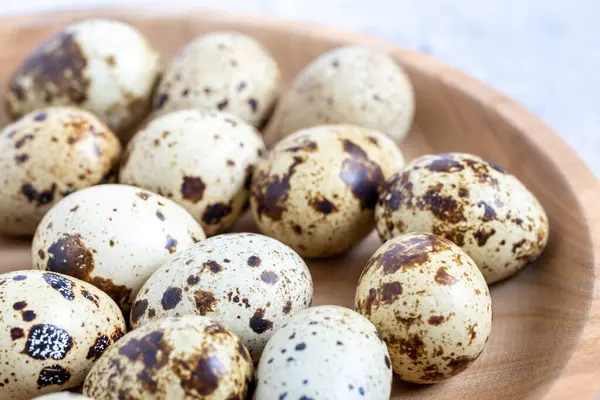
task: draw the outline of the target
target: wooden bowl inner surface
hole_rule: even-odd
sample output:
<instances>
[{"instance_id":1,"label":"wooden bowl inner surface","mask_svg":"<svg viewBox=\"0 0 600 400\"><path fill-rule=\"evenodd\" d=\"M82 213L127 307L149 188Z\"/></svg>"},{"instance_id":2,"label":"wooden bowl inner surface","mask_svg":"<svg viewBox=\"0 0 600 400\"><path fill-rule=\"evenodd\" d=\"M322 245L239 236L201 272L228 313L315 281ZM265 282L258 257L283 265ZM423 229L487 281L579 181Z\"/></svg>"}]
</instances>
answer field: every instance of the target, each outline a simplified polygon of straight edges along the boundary
<instances>
[{"instance_id":1,"label":"wooden bowl inner surface","mask_svg":"<svg viewBox=\"0 0 600 400\"><path fill-rule=\"evenodd\" d=\"M416 88L417 108L414 128L401 147L409 159L426 153L452 151L471 152L493 160L521 179L538 197L550 217L551 229L550 241L542 258L512 278L492 287L494 320L492 335L484 352L474 365L462 374L441 384L426 386L409 385L395 380L392 398L518 398L543 395L566 363L586 322L592 299L594 256L590 229L577 197L562 171L528 136L523 125L511 120L503 110L508 100L490 90L485 101L472 95L474 88L459 86L454 78L458 73L443 67L426 57L387 46L405 66ZM141 30L164 56L163 64L185 43L198 35L215 30L233 29L252 35L268 47L280 64L286 84L310 61L332 47L358 42L385 45L358 36L334 34L297 24L197 13L173 15L140 11L102 13L130 22ZM315 304L336 304L352 307L355 288L359 274L366 261L382 242L373 234L344 256L309 262L315 283ZM0 93L4 94L8 77L30 50L46 37L74 19L99 15L92 12L16 18L12 23L0 23ZM30 267L29 240L4 238L0 242L0 272ZM236 230L257 230L247 214L237 225ZM2 127L9 121L3 112L0 117ZM546 129L540 124L528 129Z\"/></svg>"}]
</instances>

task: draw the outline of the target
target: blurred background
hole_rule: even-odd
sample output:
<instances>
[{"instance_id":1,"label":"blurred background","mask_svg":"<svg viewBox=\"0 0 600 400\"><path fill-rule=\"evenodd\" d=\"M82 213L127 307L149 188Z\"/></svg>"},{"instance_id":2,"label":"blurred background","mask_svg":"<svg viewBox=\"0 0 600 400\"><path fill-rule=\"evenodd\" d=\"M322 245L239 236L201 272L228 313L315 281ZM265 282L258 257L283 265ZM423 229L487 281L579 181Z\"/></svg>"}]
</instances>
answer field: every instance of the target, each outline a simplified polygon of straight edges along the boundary
<instances>
[{"instance_id":1,"label":"blurred background","mask_svg":"<svg viewBox=\"0 0 600 400\"><path fill-rule=\"evenodd\" d=\"M122 6L129 7L140 6L205 9L255 13L284 18L315 22L376 36L431 55L480 79L518 101L556 130L563 139L576 150L598 176L600 176L600 110L598 97L600 93L600 2L593 0L554 1L550 0L327 0L171 0L165 1L127 0L1 0L0 16L75 8Z\"/></svg>"}]
</instances>

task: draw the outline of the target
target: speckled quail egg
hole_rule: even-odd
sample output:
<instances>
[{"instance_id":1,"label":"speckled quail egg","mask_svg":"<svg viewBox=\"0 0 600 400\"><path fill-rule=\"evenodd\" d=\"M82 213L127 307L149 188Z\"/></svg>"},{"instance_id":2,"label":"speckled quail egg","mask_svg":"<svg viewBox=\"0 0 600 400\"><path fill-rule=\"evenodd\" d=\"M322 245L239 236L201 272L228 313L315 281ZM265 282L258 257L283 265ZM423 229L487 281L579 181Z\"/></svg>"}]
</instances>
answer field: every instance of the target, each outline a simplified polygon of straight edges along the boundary
<instances>
[{"instance_id":1,"label":"speckled quail egg","mask_svg":"<svg viewBox=\"0 0 600 400\"><path fill-rule=\"evenodd\" d=\"M59 392L55 393L52 393L37 397L32 400L93 400L88 397L81 394L69 392Z\"/></svg>"},{"instance_id":2,"label":"speckled quail egg","mask_svg":"<svg viewBox=\"0 0 600 400\"><path fill-rule=\"evenodd\" d=\"M270 115L279 94L280 72L276 61L262 45L249 36L235 32L215 32L200 37L187 44L174 58L166 70L154 97L154 106L157 114L188 108L207 108L232 113L253 126L260 127Z\"/></svg>"},{"instance_id":3,"label":"speckled quail egg","mask_svg":"<svg viewBox=\"0 0 600 400\"><path fill-rule=\"evenodd\" d=\"M491 330L492 317L491 298L485 280L475 264L459 247L444 238L428 233L411 233L391 239L380 247L367 263L359 280L355 301L356 310L365 316L375 325L387 344L394 372L403 380L416 383L432 383L454 376L469 367L483 351Z\"/></svg>"},{"instance_id":4,"label":"speckled quail egg","mask_svg":"<svg viewBox=\"0 0 600 400\"><path fill-rule=\"evenodd\" d=\"M300 131L280 141L271 152L267 159L257 165L251 185L251 208L256 222L262 232L279 240L296 250L300 255L309 257L328 256L343 252L370 233L374 227L373 211L378 198L378 190L387 177L399 170L403 164L402 154L389 138L379 132L349 125L329 125L315 127Z\"/></svg>"},{"instance_id":5,"label":"speckled quail egg","mask_svg":"<svg viewBox=\"0 0 600 400\"><path fill-rule=\"evenodd\" d=\"M248 352L240 339L236 335L219 323L206 317L189 316L171 317L155 321L129 333L96 363L85 380L83 393L97 400L128 399L164 399L175 400L200 399L211 400L244 399L253 380L253 365Z\"/></svg>"},{"instance_id":6,"label":"speckled quail egg","mask_svg":"<svg viewBox=\"0 0 600 400\"><path fill-rule=\"evenodd\" d=\"M46 393L59 391L80 385L94 362L111 346L125 334L125 320L117 305L104 293L88 283L59 274L32 270L12 272L0 275L0 380L0 399L24 400Z\"/></svg>"},{"instance_id":7,"label":"speckled quail egg","mask_svg":"<svg viewBox=\"0 0 600 400\"><path fill-rule=\"evenodd\" d=\"M94 400L86 396L80 394L67 391L63 391L65 392L60 392L48 394L41 396L37 397L32 400Z\"/></svg>"},{"instance_id":8,"label":"speckled quail egg","mask_svg":"<svg viewBox=\"0 0 600 400\"><path fill-rule=\"evenodd\" d=\"M121 150L120 142L114 134L92 114L78 109L66 107L50 107L29 114L18 121L7 126L0 134L0 169L2 173L0 177L0 233L32 235L43 216L57 201L73 191L93 185L114 180Z\"/></svg>"},{"instance_id":9,"label":"speckled quail egg","mask_svg":"<svg viewBox=\"0 0 600 400\"><path fill-rule=\"evenodd\" d=\"M150 99L159 71L159 56L142 35L130 25L117 21L102 19L91 19L72 24L50 37L31 53L18 68L11 78L7 95L7 111L15 119L40 108L52 105L76 105L92 112L104 121L112 129L118 132L122 132L130 128L144 117L150 106Z\"/></svg>"},{"instance_id":10,"label":"speckled quail egg","mask_svg":"<svg viewBox=\"0 0 600 400\"><path fill-rule=\"evenodd\" d=\"M41 222L33 238L32 255L34 268L62 273L87 281L109 294L126 312L130 305L142 284L172 255L191 246L205 237L203 230L193 217L177 204L159 195L132 186L108 184L89 188L76 192L59 202L49 211Z\"/></svg>"},{"instance_id":11,"label":"speckled quail egg","mask_svg":"<svg viewBox=\"0 0 600 400\"><path fill-rule=\"evenodd\" d=\"M236 221L247 207L248 189L253 168L265 151L265 146L259 133L252 127L233 115L206 110L180 110L155 119L136 135L128 145L120 172L120 182L137 186L162 194L178 203L189 211L201 224L206 234L210 236L224 231Z\"/></svg>"},{"instance_id":12,"label":"speckled quail egg","mask_svg":"<svg viewBox=\"0 0 600 400\"><path fill-rule=\"evenodd\" d=\"M144 285L135 300L131 315L131 325L135 328L150 321L172 315L193 314L206 315L223 323L242 338L254 360L258 361L262 350L273 333L288 321L293 314L309 306L312 299L313 287L310 272L301 257L287 246L276 240L262 235L250 233L236 233L216 236L203 241L167 261Z\"/></svg>"},{"instance_id":13,"label":"speckled quail egg","mask_svg":"<svg viewBox=\"0 0 600 400\"><path fill-rule=\"evenodd\" d=\"M304 310L293 316L291 320L274 334L268 343L258 366L255 400L278 399L321 399L325 400L350 399L388 400L391 392L392 372L389 355L385 344L381 339L375 327L363 316L347 308L336 306L319 306Z\"/></svg>"},{"instance_id":14,"label":"speckled quail egg","mask_svg":"<svg viewBox=\"0 0 600 400\"><path fill-rule=\"evenodd\" d=\"M321 124L352 124L380 131L397 141L406 136L412 124L415 106L414 94L411 82L399 64L390 56L376 49L360 46L347 46L332 50L320 56L310 64L295 78L289 91L283 96L274 116L273 121L280 135L285 136L298 130Z\"/></svg>"},{"instance_id":15,"label":"speckled quail egg","mask_svg":"<svg viewBox=\"0 0 600 400\"><path fill-rule=\"evenodd\" d=\"M413 161L401 172L391 178L376 208L377 229L382 239L387 240L401 233L414 231L431 232L449 239L461 247L476 262L489 285L510 276L540 256L548 241L549 225L545 211L534 195L514 176L495 164L473 155L461 153L446 153L423 156Z\"/></svg>"}]
</instances>

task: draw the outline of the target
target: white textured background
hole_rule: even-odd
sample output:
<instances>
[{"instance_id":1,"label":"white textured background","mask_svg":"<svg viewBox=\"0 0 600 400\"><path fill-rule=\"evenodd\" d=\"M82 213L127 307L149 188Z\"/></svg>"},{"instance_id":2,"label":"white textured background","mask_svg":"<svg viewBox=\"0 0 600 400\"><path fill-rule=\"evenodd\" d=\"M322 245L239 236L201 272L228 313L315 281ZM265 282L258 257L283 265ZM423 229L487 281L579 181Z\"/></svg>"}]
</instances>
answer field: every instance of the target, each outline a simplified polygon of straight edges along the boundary
<instances>
[{"instance_id":1,"label":"white textured background","mask_svg":"<svg viewBox=\"0 0 600 400\"><path fill-rule=\"evenodd\" d=\"M403 46L423 51L488 83L521 103L555 129L581 156L599 177L600 170L600 1L596 0L169 0L158 1L138 0L0 0L0 15L5 15L46 10L122 5L127 6L150 4L154 6L200 8L241 11L315 22L357 31L390 40Z\"/></svg>"}]
</instances>

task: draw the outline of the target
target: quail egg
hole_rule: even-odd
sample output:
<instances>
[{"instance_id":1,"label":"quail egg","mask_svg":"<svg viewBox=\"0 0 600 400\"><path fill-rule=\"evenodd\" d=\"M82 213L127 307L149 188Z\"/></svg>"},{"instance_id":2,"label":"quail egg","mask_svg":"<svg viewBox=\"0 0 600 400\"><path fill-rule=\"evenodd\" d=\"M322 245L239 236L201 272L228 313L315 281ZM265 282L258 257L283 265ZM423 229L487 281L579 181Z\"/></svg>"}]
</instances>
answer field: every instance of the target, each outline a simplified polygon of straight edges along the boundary
<instances>
[{"instance_id":1,"label":"quail egg","mask_svg":"<svg viewBox=\"0 0 600 400\"><path fill-rule=\"evenodd\" d=\"M391 239L380 247L367 263L359 279L355 302L356 309L375 325L387 344L394 372L403 380L416 383L433 383L456 375L471 365L483 351L491 330L492 315L491 298L485 280L475 264L460 248L448 240L429 233L410 233Z\"/></svg>"},{"instance_id":2,"label":"quail egg","mask_svg":"<svg viewBox=\"0 0 600 400\"><path fill-rule=\"evenodd\" d=\"M293 314L309 306L312 299L313 287L310 273L304 261L291 249L277 240L262 235L250 233L236 233L216 236L203 241L166 262L142 287L132 307L131 324L134 328L165 316L191 314L205 315L223 323L242 338L254 361L258 360L266 343L273 333L288 321Z\"/></svg>"},{"instance_id":3,"label":"quail egg","mask_svg":"<svg viewBox=\"0 0 600 400\"><path fill-rule=\"evenodd\" d=\"M413 161L399 173L390 179L375 211L378 232L384 241L402 233L418 231L429 232L445 237L460 246L476 262L489 285L510 276L540 256L548 241L549 225L545 211L534 195L515 177L499 166L474 155L461 153L446 153L423 156Z\"/></svg>"},{"instance_id":4,"label":"quail egg","mask_svg":"<svg viewBox=\"0 0 600 400\"><path fill-rule=\"evenodd\" d=\"M137 186L162 194L178 203L189 211L202 225L206 234L210 236L224 231L230 227L246 209L248 198L248 188L254 166L266 150L259 133L252 127L233 115L206 110L181 110L158 118L152 121L129 142L120 171L120 182Z\"/></svg>"},{"instance_id":5,"label":"quail egg","mask_svg":"<svg viewBox=\"0 0 600 400\"><path fill-rule=\"evenodd\" d=\"M378 198L378 190L388 177L403 166L403 158L399 149L384 135L376 131L349 125L326 125L303 130L281 140L274 148L266 160L258 164L252 181L250 205L255 220L262 232L279 240L296 250L300 255L310 257L322 257L337 254L346 250L370 233L374 228L373 211Z\"/></svg>"},{"instance_id":6,"label":"quail egg","mask_svg":"<svg viewBox=\"0 0 600 400\"><path fill-rule=\"evenodd\" d=\"M1 233L32 235L43 216L56 202L73 191L97 184L114 180L121 150L120 142L110 130L93 115L85 111L68 107L52 107L36 111L9 125L0 134L0 169L2 173L0 180L0 229Z\"/></svg>"},{"instance_id":7,"label":"quail egg","mask_svg":"<svg viewBox=\"0 0 600 400\"><path fill-rule=\"evenodd\" d=\"M9 90L7 94L7 111L15 119L40 108L53 105L69 105L78 106L92 112L105 122L110 128L118 132L126 131L142 119L149 109L152 91L159 73L159 56L142 34L126 23L104 19L90 19L72 24L51 36L28 56L13 75L9 83Z\"/></svg>"},{"instance_id":8,"label":"quail egg","mask_svg":"<svg viewBox=\"0 0 600 400\"><path fill-rule=\"evenodd\" d=\"M187 44L175 57L166 70L154 98L154 106L157 114L188 108L205 108L232 113L253 126L260 127L270 115L279 94L280 72L277 63L265 48L253 38L237 32L214 32L200 37Z\"/></svg>"},{"instance_id":9,"label":"quail egg","mask_svg":"<svg viewBox=\"0 0 600 400\"><path fill-rule=\"evenodd\" d=\"M0 390L0 399L26 400L41 394L60 391L80 385L93 364L105 351L125 334L125 320L117 305L104 293L88 283L56 273L30 270L0 274L0 356L2 383Z\"/></svg>"},{"instance_id":10,"label":"quail egg","mask_svg":"<svg viewBox=\"0 0 600 400\"><path fill-rule=\"evenodd\" d=\"M389 355L385 344L381 339L375 327L365 318L354 311L338 306L319 306L306 309L293 316L288 323L278 330L268 342L258 367L255 400L278 399L322 399L327 400L352 399L389 400L391 391L392 373Z\"/></svg>"},{"instance_id":11,"label":"quail egg","mask_svg":"<svg viewBox=\"0 0 600 400\"><path fill-rule=\"evenodd\" d=\"M96 363L85 380L83 390L84 394L97 400L128 399L155 399L184 400L200 399L211 400L244 399L253 380L253 365L248 352L242 342L236 335L219 323L205 317L198 316L167 317L146 325L129 333Z\"/></svg>"},{"instance_id":12,"label":"quail egg","mask_svg":"<svg viewBox=\"0 0 600 400\"><path fill-rule=\"evenodd\" d=\"M33 239L32 250L33 267L37 269L63 273L91 283L110 295L125 311L129 310L132 301L143 283L171 256L205 238L202 228L182 207L159 195L132 186L107 184L81 190L60 201L48 212L40 224Z\"/></svg>"},{"instance_id":13,"label":"quail egg","mask_svg":"<svg viewBox=\"0 0 600 400\"><path fill-rule=\"evenodd\" d=\"M289 90L283 97L274 116L273 121L280 135L285 136L298 130L321 124L352 124L380 131L397 141L406 136L412 124L415 106L414 94L411 82L399 64L388 54L372 48L361 46L347 46L332 50L320 56L305 68L294 80Z\"/></svg>"}]
</instances>

